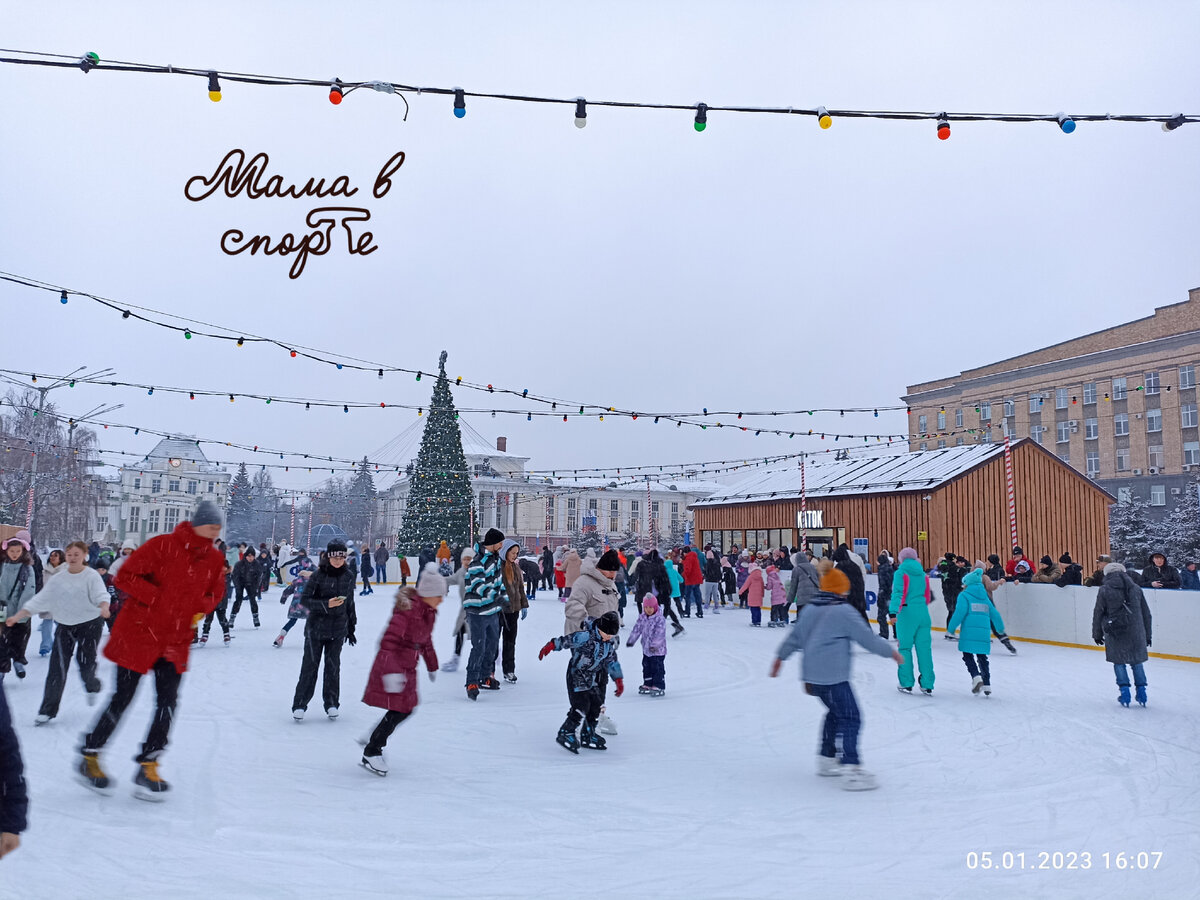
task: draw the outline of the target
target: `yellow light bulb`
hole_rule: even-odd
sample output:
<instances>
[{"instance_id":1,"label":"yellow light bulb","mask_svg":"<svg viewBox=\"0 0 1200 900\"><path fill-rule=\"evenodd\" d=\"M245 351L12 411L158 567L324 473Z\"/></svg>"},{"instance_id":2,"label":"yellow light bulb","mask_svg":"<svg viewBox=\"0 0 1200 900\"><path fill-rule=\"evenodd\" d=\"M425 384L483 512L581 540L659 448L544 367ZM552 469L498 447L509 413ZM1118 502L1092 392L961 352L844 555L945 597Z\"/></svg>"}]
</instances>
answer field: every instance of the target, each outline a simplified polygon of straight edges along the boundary
<instances>
[{"instance_id":1,"label":"yellow light bulb","mask_svg":"<svg viewBox=\"0 0 1200 900\"><path fill-rule=\"evenodd\" d=\"M832 118L827 114L820 117L818 121L819 125L822 129L829 129L832 124Z\"/></svg>"},{"instance_id":2,"label":"yellow light bulb","mask_svg":"<svg viewBox=\"0 0 1200 900\"><path fill-rule=\"evenodd\" d=\"M210 100L214 102L218 102L222 99L220 91L209 91L208 94Z\"/></svg>"}]
</instances>

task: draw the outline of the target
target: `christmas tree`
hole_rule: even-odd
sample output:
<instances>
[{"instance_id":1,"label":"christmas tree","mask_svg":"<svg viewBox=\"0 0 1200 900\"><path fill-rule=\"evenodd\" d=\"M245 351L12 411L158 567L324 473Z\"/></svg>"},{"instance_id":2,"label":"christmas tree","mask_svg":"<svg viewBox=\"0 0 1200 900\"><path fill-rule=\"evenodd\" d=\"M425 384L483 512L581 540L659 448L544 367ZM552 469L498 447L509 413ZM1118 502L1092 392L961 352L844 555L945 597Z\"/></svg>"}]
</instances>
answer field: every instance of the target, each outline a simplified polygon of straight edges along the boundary
<instances>
[{"instance_id":1,"label":"christmas tree","mask_svg":"<svg viewBox=\"0 0 1200 900\"><path fill-rule=\"evenodd\" d=\"M226 525L226 533L230 541L248 541L254 537L252 533L255 516L252 485L245 464L242 462L230 486L228 501L228 511Z\"/></svg>"},{"instance_id":2,"label":"christmas tree","mask_svg":"<svg viewBox=\"0 0 1200 900\"><path fill-rule=\"evenodd\" d=\"M1167 561L1178 567L1182 567L1190 560L1200 561L1200 481L1194 480L1184 487L1181 498L1163 523L1162 534L1164 545L1159 548L1167 554Z\"/></svg>"},{"instance_id":3,"label":"christmas tree","mask_svg":"<svg viewBox=\"0 0 1200 900\"><path fill-rule=\"evenodd\" d=\"M1162 528L1156 523L1151 524L1148 503L1135 495L1131 495L1127 502L1115 504L1110 507L1110 540L1114 560L1127 566L1140 569L1149 562L1149 556L1152 551L1160 548Z\"/></svg>"},{"instance_id":4,"label":"christmas tree","mask_svg":"<svg viewBox=\"0 0 1200 900\"><path fill-rule=\"evenodd\" d=\"M424 545L436 546L443 538L451 545L470 543L473 494L462 445L461 431L445 371L447 354L444 350L439 357L439 370L427 416L420 449L416 460L409 470L409 486L407 504L399 537L399 547L415 556Z\"/></svg>"}]
</instances>

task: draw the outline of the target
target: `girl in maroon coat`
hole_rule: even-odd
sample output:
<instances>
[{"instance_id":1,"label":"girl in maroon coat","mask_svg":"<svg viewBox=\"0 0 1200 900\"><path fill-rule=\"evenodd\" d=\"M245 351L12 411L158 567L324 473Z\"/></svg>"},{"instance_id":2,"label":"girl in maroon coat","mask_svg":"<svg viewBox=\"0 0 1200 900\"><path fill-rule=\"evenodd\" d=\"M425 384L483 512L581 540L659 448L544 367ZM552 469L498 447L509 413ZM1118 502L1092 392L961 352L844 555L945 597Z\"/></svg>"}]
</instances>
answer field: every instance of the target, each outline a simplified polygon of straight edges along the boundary
<instances>
[{"instance_id":1,"label":"girl in maroon coat","mask_svg":"<svg viewBox=\"0 0 1200 900\"><path fill-rule=\"evenodd\" d=\"M437 563L430 562L421 572L415 587L403 587L398 591L392 618L381 640L379 650L371 670L363 699L364 703L387 711L368 739L360 764L369 771L380 776L386 776L388 769L381 752L397 726L411 715L418 703L417 670L418 659L423 657L431 681L435 679L438 663L431 637L438 609L447 591L446 578L439 573Z\"/></svg>"}]
</instances>

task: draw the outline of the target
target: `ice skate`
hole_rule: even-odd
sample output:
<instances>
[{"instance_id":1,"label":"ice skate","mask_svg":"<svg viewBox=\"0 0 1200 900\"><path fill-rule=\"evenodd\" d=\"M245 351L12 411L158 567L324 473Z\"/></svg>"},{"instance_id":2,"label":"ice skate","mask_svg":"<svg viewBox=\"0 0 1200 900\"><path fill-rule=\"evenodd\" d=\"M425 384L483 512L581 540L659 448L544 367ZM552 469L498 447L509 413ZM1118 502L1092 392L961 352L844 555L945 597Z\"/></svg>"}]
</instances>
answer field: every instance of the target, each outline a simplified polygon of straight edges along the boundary
<instances>
[{"instance_id":1,"label":"ice skate","mask_svg":"<svg viewBox=\"0 0 1200 900\"><path fill-rule=\"evenodd\" d=\"M665 693L665 689L659 688L651 688L648 693L652 697L662 697Z\"/></svg>"},{"instance_id":2,"label":"ice skate","mask_svg":"<svg viewBox=\"0 0 1200 900\"><path fill-rule=\"evenodd\" d=\"M504 673L504 679L507 683L514 684L518 681L517 677L515 673Z\"/></svg>"},{"instance_id":3,"label":"ice skate","mask_svg":"<svg viewBox=\"0 0 1200 900\"><path fill-rule=\"evenodd\" d=\"M293 717L295 721L299 722L303 720L306 711L302 708L295 708L292 712Z\"/></svg>"},{"instance_id":4,"label":"ice skate","mask_svg":"<svg viewBox=\"0 0 1200 900\"><path fill-rule=\"evenodd\" d=\"M232 637L230 634L226 633L223 637L223 643L225 647L229 647L231 643Z\"/></svg>"},{"instance_id":5,"label":"ice skate","mask_svg":"<svg viewBox=\"0 0 1200 900\"><path fill-rule=\"evenodd\" d=\"M96 703L98 698L99 690L94 691L89 691L85 693L85 698L88 706L94 706Z\"/></svg>"},{"instance_id":6,"label":"ice skate","mask_svg":"<svg viewBox=\"0 0 1200 900\"><path fill-rule=\"evenodd\" d=\"M947 633L943 635L944 639L948 641L953 641L957 640L956 636Z\"/></svg>"},{"instance_id":7,"label":"ice skate","mask_svg":"<svg viewBox=\"0 0 1200 900\"><path fill-rule=\"evenodd\" d=\"M199 645L203 645L207 643L209 635L206 633L202 634L199 640Z\"/></svg>"},{"instance_id":8,"label":"ice skate","mask_svg":"<svg viewBox=\"0 0 1200 900\"><path fill-rule=\"evenodd\" d=\"M672 637L677 637L685 633L683 626L677 623L673 623L673 632Z\"/></svg>"},{"instance_id":9,"label":"ice skate","mask_svg":"<svg viewBox=\"0 0 1200 900\"><path fill-rule=\"evenodd\" d=\"M844 790L855 791L873 790L878 786L874 775L862 769L860 765L847 766L840 785Z\"/></svg>"},{"instance_id":10,"label":"ice skate","mask_svg":"<svg viewBox=\"0 0 1200 900\"><path fill-rule=\"evenodd\" d=\"M1006 636L1000 637L1000 641L1008 650L1012 654L1017 654L1017 650L1010 639Z\"/></svg>"},{"instance_id":11,"label":"ice skate","mask_svg":"<svg viewBox=\"0 0 1200 900\"><path fill-rule=\"evenodd\" d=\"M479 686L476 684L469 684L466 688L466 692L469 699L473 701L476 700L479 694Z\"/></svg>"},{"instance_id":12,"label":"ice skate","mask_svg":"<svg viewBox=\"0 0 1200 900\"><path fill-rule=\"evenodd\" d=\"M836 757L827 757L822 755L818 755L817 760L817 774L821 776L829 777L842 775L847 767L842 766Z\"/></svg>"},{"instance_id":13,"label":"ice skate","mask_svg":"<svg viewBox=\"0 0 1200 900\"><path fill-rule=\"evenodd\" d=\"M159 802L165 799L165 795L169 790L171 786L160 777L155 759L139 763L140 769L134 780L135 788L134 795L140 799L155 802Z\"/></svg>"},{"instance_id":14,"label":"ice skate","mask_svg":"<svg viewBox=\"0 0 1200 900\"><path fill-rule=\"evenodd\" d=\"M601 734L614 735L618 733L617 728L613 720L606 715L602 706L600 713L596 730Z\"/></svg>"},{"instance_id":15,"label":"ice skate","mask_svg":"<svg viewBox=\"0 0 1200 900\"><path fill-rule=\"evenodd\" d=\"M597 734L591 725L585 721L582 728L580 738L580 746L587 749L600 750L606 750L606 742L604 738Z\"/></svg>"},{"instance_id":16,"label":"ice skate","mask_svg":"<svg viewBox=\"0 0 1200 900\"><path fill-rule=\"evenodd\" d=\"M1136 701L1144 708L1147 704L1146 685L1136 685L1135 697Z\"/></svg>"},{"instance_id":17,"label":"ice skate","mask_svg":"<svg viewBox=\"0 0 1200 900\"><path fill-rule=\"evenodd\" d=\"M972 693L977 694L980 692L983 686L983 680L981 676L977 675L972 677Z\"/></svg>"},{"instance_id":18,"label":"ice skate","mask_svg":"<svg viewBox=\"0 0 1200 900\"><path fill-rule=\"evenodd\" d=\"M26 676L26 671L24 665L20 663L13 662L13 668L19 680L20 679L24 679Z\"/></svg>"},{"instance_id":19,"label":"ice skate","mask_svg":"<svg viewBox=\"0 0 1200 900\"><path fill-rule=\"evenodd\" d=\"M578 754L579 750L579 740L574 731L570 729L564 724L559 730L556 738L556 742L572 753Z\"/></svg>"},{"instance_id":20,"label":"ice skate","mask_svg":"<svg viewBox=\"0 0 1200 900\"><path fill-rule=\"evenodd\" d=\"M330 720L336 720L339 715L339 708L336 706L334 706L327 708L326 713Z\"/></svg>"},{"instance_id":21,"label":"ice skate","mask_svg":"<svg viewBox=\"0 0 1200 900\"><path fill-rule=\"evenodd\" d=\"M992 692L992 688L990 684L986 683L983 686L983 692L985 696L990 696Z\"/></svg>"},{"instance_id":22,"label":"ice skate","mask_svg":"<svg viewBox=\"0 0 1200 900\"><path fill-rule=\"evenodd\" d=\"M911 686L907 687L901 685L897 685L897 690L902 693L911 695L913 693L913 689Z\"/></svg>"},{"instance_id":23,"label":"ice skate","mask_svg":"<svg viewBox=\"0 0 1200 900\"><path fill-rule=\"evenodd\" d=\"M638 688L638 694L648 694L652 691L652 687L648 684L644 684Z\"/></svg>"},{"instance_id":24,"label":"ice skate","mask_svg":"<svg viewBox=\"0 0 1200 900\"><path fill-rule=\"evenodd\" d=\"M84 750L78 769L80 775L85 785L104 794L110 786L110 780L99 764L99 751Z\"/></svg>"},{"instance_id":25,"label":"ice skate","mask_svg":"<svg viewBox=\"0 0 1200 900\"><path fill-rule=\"evenodd\" d=\"M447 672L454 672L458 669L460 658L457 654L452 657L442 664L441 670Z\"/></svg>"},{"instance_id":26,"label":"ice skate","mask_svg":"<svg viewBox=\"0 0 1200 900\"><path fill-rule=\"evenodd\" d=\"M496 691L500 690L500 682L491 675L480 683L479 687L483 689Z\"/></svg>"},{"instance_id":27,"label":"ice skate","mask_svg":"<svg viewBox=\"0 0 1200 900\"><path fill-rule=\"evenodd\" d=\"M1128 685L1119 685L1120 691L1118 702L1124 707L1129 708L1131 700L1130 690Z\"/></svg>"},{"instance_id":28,"label":"ice skate","mask_svg":"<svg viewBox=\"0 0 1200 900\"><path fill-rule=\"evenodd\" d=\"M927 688L921 687L921 691L924 695L928 697L932 697L933 692L933 688Z\"/></svg>"},{"instance_id":29,"label":"ice skate","mask_svg":"<svg viewBox=\"0 0 1200 900\"><path fill-rule=\"evenodd\" d=\"M51 721L53 717L48 715L40 714L35 717L35 726L40 726L46 724Z\"/></svg>"},{"instance_id":30,"label":"ice skate","mask_svg":"<svg viewBox=\"0 0 1200 900\"><path fill-rule=\"evenodd\" d=\"M388 767L382 755L369 756L364 754L360 761L360 765L368 771L376 775L383 777L388 774Z\"/></svg>"}]
</instances>

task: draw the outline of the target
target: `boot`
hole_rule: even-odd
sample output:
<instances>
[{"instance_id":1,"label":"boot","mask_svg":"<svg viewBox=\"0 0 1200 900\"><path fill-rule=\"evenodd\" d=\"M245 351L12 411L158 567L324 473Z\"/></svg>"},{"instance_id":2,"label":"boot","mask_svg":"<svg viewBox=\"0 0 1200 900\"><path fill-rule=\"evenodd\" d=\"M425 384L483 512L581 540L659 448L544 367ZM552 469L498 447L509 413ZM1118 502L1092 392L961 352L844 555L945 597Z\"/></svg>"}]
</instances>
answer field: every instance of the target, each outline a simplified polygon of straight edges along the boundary
<instances>
[{"instance_id":1,"label":"boot","mask_svg":"<svg viewBox=\"0 0 1200 900\"><path fill-rule=\"evenodd\" d=\"M456 671L459 665L460 658L459 655L454 655L441 666L442 671L451 672Z\"/></svg>"},{"instance_id":2,"label":"boot","mask_svg":"<svg viewBox=\"0 0 1200 900\"><path fill-rule=\"evenodd\" d=\"M382 777L388 775L388 768L382 754L370 756L364 753L359 764L372 773Z\"/></svg>"},{"instance_id":3,"label":"boot","mask_svg":"<svg viewBox=\"0 0 1200 900\"><path fill-rule=\"evenodd\" d=\"M1008 649L1011 654L1017 654L1017 650L1009 637L1003 635L1000 639L1001 643Z\"/></svg>"},{"instance_id":4,"label":"boot","mask_svg":"<svg viewBox=\"0 0 1200 900\"><path fill-rule=\"evenodd\" d=\"M476 700L479 694L479 685L474 683L467 685L466 692L469 699L473 701Z\"/></svg>"},{"instance_id":5,"label":"boot","mask_svg":"<svg viewBox=\"0 0 1200 900\"><path fill-rule=\"evenodd\" d=\"M1128 685L1119 685L1120 692L1118 702L1124 707L1129 708L1131 700L1130 689Z\"/></svg>"},{"instance_id":6,"label":"boot","mask_svg":"<svg viewBox=\"0 0 1200 900\"><path fill-rule=\"evenodd\" d=\"M606 750L606 742L604 738L597 734L594 726L586 720L583 724L580 736L580 746L587 749L602 750Z\"/></svg>"},{"instance_id":7,"label":"boot","mask_svg":"<svg viewBox=\"0 0 1200 900\"><path fill-rule=\"evenodd\" d=\"M844 789L850 791L859 791L875 789L878 785L873 774L866 771L859 765L845 766L846 770L839 785Z\"/></svg>"},{"instance_id":8,"label":"boot","mask_svg":"<svg viewBox=\"0 0 1200 900\"><path fill-rule=\"evenodd\" d=\"M135 795L140 799L157 802L165 799L165 795L169 788L169 784L159 776L156 760L149 760L140 763L140 769L134 780L135 786Z\"/></svg>"},{"instance_id":9,"label":"boot","mask_svg":"<svg viewBox=\"0 0 1200 900\"><path fill-rule=\"evenodd\" d=\"M286 637L286 632L281 631L273 643L274 648L281 648L283 644Z\"/></svg>"},{"instance_id":10,"label":"boot","mask_svg":"<svg viewBox=\"0 0 1200 900\"><path fill-rule=\"evenodd\" d=\"M569 721L565 721L560 728L556 737L556 742L572 753L578 754L580 743L575 733L575 730L570 725Z\"/></svg>"},{"instance_id":11,"label":"boot","mask_svg":"<svg viewBox=\"0 0 1200 900\"><path fill-rule=\"evenodd\" d=\"M1147 703L1146 685L1136 685L1135 699L1141 706L1145 707Z\"/></svg>"},{"instance_id":12,"label":"boot","mask_svg":"<svg viewBox=\"0 0 1200 900\"><path fill-rule=\"evenodd\" d=\"M978 694L983 687L983 680L981 676L977 675L972 678L972 694Z\"/></svg>"},{"instance_id":13,"label":"boot","mask_svg":"<svg viewBox=\"0 0 1200 900\"><path fill-rule=\"evenodd\" d=\"M83 749L78 771L85 784L95 790L103 792L109 788L110 780L101 767L99 761L99 751Z\"/></svg>"}]
</instances>

